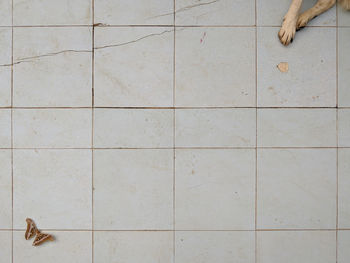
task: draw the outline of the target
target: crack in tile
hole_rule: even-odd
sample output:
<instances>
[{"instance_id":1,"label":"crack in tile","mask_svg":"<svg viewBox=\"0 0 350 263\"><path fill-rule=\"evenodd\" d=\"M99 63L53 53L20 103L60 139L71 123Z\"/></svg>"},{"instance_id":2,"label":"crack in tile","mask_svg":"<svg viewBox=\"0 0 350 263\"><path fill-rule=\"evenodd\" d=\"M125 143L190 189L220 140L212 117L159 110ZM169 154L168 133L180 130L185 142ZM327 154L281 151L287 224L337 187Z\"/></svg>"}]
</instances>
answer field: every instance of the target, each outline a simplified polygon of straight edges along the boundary
<instances>
[{"instance_id":1,"label":"crack in tile","mask_svg":"<svg viewBox=\"0 0 350 263\"><path fill-rule=\"evenodd\" d=\"M65 53L90 53L93 51L91 50L79 50L67 49L69 50L64 50L56 52L49 53L35 56L19 58L16 62L7 64L0 64L0 67L7 67L19 64L25 62L34 62L35 59L38 59L44 57L48 57L57 55ZM126 45L134 43L150 37L163 35L163 34L172 32L175 30L166 30L164 31L159 33L155 33L144 36L134 40L122 43L116 44L107 45L99 47L95 47L94 50L97 50L106 48L117 47ZM181 31L185 29L180 29L176 31Z\"/></svg>"},{"instance_id":2,"label":"crack in tile","mask_svg":"<svg viewBox=\"0 0 350 263\"><path fill-rule=\"evenodd\" d=\"M0 67L8 67L19 64L25 62L34 62L32 61L20 61L16 62L7 64L0 64Z\"/></svg>"},{"instance_id":3,"label":"crack in tile","mask_svg":"<svg viewBox=\"0 0 350 263\"><path fill-rule=\"evenodd\" d=\"M64 53L71 53L69 52L76 53L81 53L92 52L92 50L74 50L68 49L70 50L64 50L56 52L49 53L35 56L29 57L27 57L19 58L18 61L23 61L31 59L37 59L37 58L53 56Z\"/></svg>"},{"instance_id":4,"label":"crack in tile","mask_svg":"<svg viewBox=\"0 0 350 263\"><path fill-rule=\"evenodd\" d=\"M37 58L45 57L54 56L59 54L71 52L78 53L92 52L92 50L61 50L63 51L54 52L40 55L28 57L19 58L16 62L8 64L0 64L0 67L4 67L16 65L25 62L34 62L34 59L39 59Z\"/></svg>"},{"instance_id":5,"label":"crack in tile","mask_svg":"<svg viewBox=\"0 0 350 263\"><path fill-rule=\"evenodd\" d=\"M173 15L182 12L187 11L193 8L199 7L200 6L209 5L221 1L219 0L214 0L214 1L202 3L195 4L187 6L184 7L179 9L174 12L167 13L150 17L146 18L148 19L152 19L169 15Z\"/></svg>"},{"instance_id":6,"label":"crack in tile","mask_svg":"<svg viewBox=\"0 0 350 263\"><path fill-rule=\"evenodd\" d=\"M144 36L137 39L126 42L121 43L117 44L106 45L104 46L96 47L94 48L95 50L107 48L116 47L122 46L134 43L150 37L163 35L163 34L172 32L175 30L166 30L164 31L159 33L155 33Z\"/></svg>"}]
</instances>

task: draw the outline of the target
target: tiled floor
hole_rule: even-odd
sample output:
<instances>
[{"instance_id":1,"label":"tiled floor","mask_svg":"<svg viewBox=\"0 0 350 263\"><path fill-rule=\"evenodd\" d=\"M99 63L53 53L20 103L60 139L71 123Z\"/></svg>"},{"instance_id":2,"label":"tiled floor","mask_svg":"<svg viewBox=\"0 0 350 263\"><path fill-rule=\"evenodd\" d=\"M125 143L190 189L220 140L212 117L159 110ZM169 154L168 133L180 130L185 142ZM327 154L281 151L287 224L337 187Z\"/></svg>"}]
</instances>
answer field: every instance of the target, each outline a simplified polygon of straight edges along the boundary
<instances>
[{"instance_id":1,"label":"tiled floor","mask_svg":"<svg viewBox=\"0 0 350 263\"><path fill-rule=\"evenodd\" d=\"M297 33L295 41L287 48L280 44L277 37L278 28L291 0L73 0L0 0L0 263L44 262L107 263L155 263L349 263L350 258L350 14L336 7L311 22L309 27ZM43 231L54 234L56 241L34 248L24 237L25 217L32 217ZM289 62L289 71L283 74L275 67L281 62ZM305 0L304 9L311 7L315 0Z\"/></svg>"}]
</instances>

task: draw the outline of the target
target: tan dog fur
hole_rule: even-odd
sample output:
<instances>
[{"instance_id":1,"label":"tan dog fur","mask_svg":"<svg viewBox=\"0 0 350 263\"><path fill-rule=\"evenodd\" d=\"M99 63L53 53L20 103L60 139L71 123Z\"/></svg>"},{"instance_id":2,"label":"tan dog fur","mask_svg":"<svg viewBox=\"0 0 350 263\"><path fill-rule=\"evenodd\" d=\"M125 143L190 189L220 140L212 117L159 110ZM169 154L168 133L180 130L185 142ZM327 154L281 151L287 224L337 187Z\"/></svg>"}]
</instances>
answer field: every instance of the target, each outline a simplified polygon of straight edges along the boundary
<instances>
[{"instance_id":1,"label":"tan dog fur","mask_svg":"<svg viewBox=\"0 0 350 263\"><path fill-rule=\"evenodd\" d=\"M292 42L295 35L296 31L306 26L309 21L331 8L336 2L336 0L318 0L316 4L311 8L300 14L299 13L303 0L292 0L291 5L287 13L284 17L283 21L282 26L278 34L280 40L283 45L287 45ZM350 10L350 0L339 0L340 5L347 10Z\"/></svg>"}]
</instances>

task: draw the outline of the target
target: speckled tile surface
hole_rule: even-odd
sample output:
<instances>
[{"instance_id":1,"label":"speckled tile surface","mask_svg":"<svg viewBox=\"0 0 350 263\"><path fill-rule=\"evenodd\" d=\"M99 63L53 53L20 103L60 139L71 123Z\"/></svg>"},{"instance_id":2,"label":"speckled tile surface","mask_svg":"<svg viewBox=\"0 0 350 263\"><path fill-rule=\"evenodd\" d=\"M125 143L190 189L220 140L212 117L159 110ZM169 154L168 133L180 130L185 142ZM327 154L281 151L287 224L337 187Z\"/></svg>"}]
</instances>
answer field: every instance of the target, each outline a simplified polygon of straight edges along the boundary
<instances>
[{"instance_id":1,"label":"speckled tile surface","mask_svg":"<svg viewBox=\"0 0 350 263\"><path fill-rule=\"evenodd\" d=\"M315 19L297 35L293 43L287 47L282 46L277 37L278 28L291 0L33 0L0 0L0 263L46 262L105 263L342 263L350 262L350 78L350 13L335 7ZM40 229L55 236L55 241L36 247L24 238L26 216L33 218ZM281 63L288 64L288 71L282 72L276 66ZM305 1L303 11L311 7L315 1Z\"/></svg>"}]
</instances>

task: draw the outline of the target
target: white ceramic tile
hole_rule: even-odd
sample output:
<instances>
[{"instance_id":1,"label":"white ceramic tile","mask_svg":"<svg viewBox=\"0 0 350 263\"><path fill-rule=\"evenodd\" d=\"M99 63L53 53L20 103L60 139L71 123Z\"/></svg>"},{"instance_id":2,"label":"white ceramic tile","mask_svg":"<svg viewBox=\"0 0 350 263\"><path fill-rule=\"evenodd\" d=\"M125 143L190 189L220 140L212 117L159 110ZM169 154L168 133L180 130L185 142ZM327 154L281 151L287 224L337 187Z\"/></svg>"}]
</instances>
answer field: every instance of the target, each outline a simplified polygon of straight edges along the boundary
<instances>
[{"instance_id":1,"label":"white ceramic tile","mask_svg":"<svg viewBox=\"0 0 350 263\"><path fill-rule=\"evenodd\" d=\"M12 186L11 163L11 150L0 150L0 198L1 202L0 211L0 229L11 229L12 225Z\"/></svg>"},{"instance_id":2,"label":"white ceramic tile","mask_svg":"<svg viewBox=\"0 0 350 263\"><path fill-rule=\"evenodd\" d=\"M337 143L336 142L336 110L332 109L258 109L258 146L279 147L335 147Z\"/></svg>"},{"instance_id":3,"label":"white ceramic tile","mask_svg":"<svg viewBox=\"0 0 350 263\"><path fill-rule=\"evenodd\" d=\"M205 232L194 232L188 231L184 232L180 231L176 233L176 240L175 238L176 246L176 263L210 263L214 262L231 263L255 263L254 257L255 253L254 232L245 232L241 231L233 232L222 232L224 231L217 232L213 231Z\"/></svg>"},{"instance_id":4,"label":"white ceramic tile","mask_svg":"<svg viewBox=\"0 0 350 263\"><path fill-rule=\"evenodd\" d=\"M176 182L175 193L176 199L176 229L185 230L213 230L254 229L255 215L255 150L238 149L234 150L223 149L217 150L213 149L207 150L202 149L198 150L176 150Z\"/></svg>"},{"instance_id":5,"label":"white ceramic tile","mask_svg":"<svg viewBox=\"0 0 350 263\"><path fill-rule=\"evenodd\" d=\"M11 146L11 110L7 109L0 109L0 148L10 148Z\"/></svg>"},{"instance_id":6,"label":"white ceramic tile","mask_svg":"<svg viewBox=\"0 0 350 263\"><path fill-rule=\"evenodd\" d=\"M170 263L174 262L173 255L173 233L169 231L164 232L160 231L155 232L149 231L136 231L131 232L127 231L119 232L107 232L99 231L94 233L94 262L97 263L116 262L125 263L134 263L138 262L149 263L161 262Z\"/></svg>"},{"instance_id":7,"label":"white ceramic tile","mask_svg":"<svg viewBox=\"0 0 350 263\"><path fill-rule=\"evenodd\" d=\"M350 243L350 231L338 231L338 261L336 262L341 263L345 263L349 262L350 256L350 249L349 251Z\"/></svg>"},{"instance_id":8,"label":"white ceramic tile","mask_svg":"<svg viewBox=\"0 0 350 263\"><path fill-rule=\"evenodd\" d=\"M0 43L1 47L0 54L0 64L6 64L11 63L11 49L12 35L11 28L5 28L0 28Z\"/></svg>"},{"instance_id":9,"label":"white ceramic tile","mask_svg":"<svg viewBox=\"0 0 350 263\"><path fill-rule=\"evenodd\" d=\"M94 147L111 147L134 148L173 147L173 110L149 109L96 109L94 117Z\"/></svg>"},{"instance_id":10,"label":"white ceramic tile","mask_svg":"<svg viewBox=\"0 0 350 263\"><path fill-rule=\"evenodd\" d=\"M44 262L131 263L198 263L334 263L338 252L338 263L349 263L350 232L338 230L338 251L334 228L350 228L350 163L350 109L334 109L338 100L339 107L350 107L348 63L350 13L334 8L310 21L310 26L297 33L294 42L289 47L282 47L276 33L292 0L75 0L13 0L14 44L12 49L12 1L0 0L0 263ZM55 234L56 240L37 248L24 239L25 217L32 217L43 231ZM289 63L289 72L281 73L276 66L281 62ZM14 218L12 226L12 177L14 181ZM302 11L311 7L316 1L303 1ZM284 149L255 149L257 142L259 147L280 147ZM12 254L12 227L20 230L15 231ZM337 13L340 29L335 28ZM14 105L12 121L10 105ZM259 107L272 109L255 109L256 103ZM97 106L92 113L91 104ZM12 53L14 63L12 76Z\"/></svg>"},{"instance_id":11,"label":"white ceramic tile","mask_svg":"<svg viewBox=\"0 0 350 263\"><path fill-rule=\"evenodd\" d=\"M257 263L278 263L282 262L287 263L332 263L336 262L336 236L335 231L265 231L263 232L258 232L257 247Z\"/></svg>"},{"instance_id":12,"label":"white ceramic tile","mask_svg":"<svg viewBox=\"0 0 350 263\"><path fill-rule=\"evenodd\" d=\"M0 3L0 26L11 26L12 24L12 16L11 12L12 8L12 0L1 0Z\"/></svg>"},{"instance_id":13,"label":"white ceramic tile","mask_svg":"<svg viewBox=\"0 0 350 263\"><path fill-rule=\"evenodd\" d=\"M185 28L179 29L176 33L176 106L255 106L255 72L256 68L255 63L255 28L202 28Z\"/></svg>"},{"instance_id":14,"label":"white ceramic tile","mask_svg":"<svg viewBox=\"0 0 350 263\"><path fill-rule=\"evenodd\" d=\"M14 158L13 162L14 176L14 228L26 228L25 217L33 218L39 227L53 229L87 229L91 228L91 159L91 150L14 150Z\"/></svg>"},{"instance_id":15,"label":"white ceramic tile","mask_svg":"<svg viewBox=\"0 0 350 263\"><path fill-rule=\"evenodd\" d=\"M68 0L44 0L46 1L38 0L13 0L13 15L14 25L20 26L21 25L84 25L92 23L92 18L91 11L93 2L90 0L76 0L72 1Z\"/></svg>"},{"instance_id":16,"label":"white ceramic tile","mask_svg":"<svg viewBox=\"0 0 350 263\"><path fill-rule=\"evenodd\" d=\"M13 50L14 54L14 72L14 106L42 107L55 106L73 107L74 106L91 106L91 78L92 58L91 51L92 39L91 28L83 27L38 27L34 28L14 28L14 46Z\"/></svg>"},{"instance_id":17,"label":"white ceramic tile","mask_svg":"<svg viewBox=\"0 0 350 263\"><path fill-rule=\"evenodd\" d=\"M29 240L25 240L23 231L16 231L14 234L14 259L13 263L20 263L24 262L29 263L44 263L48 262L53 263L71 262L78 263L92 263L91 249L92 245L91 232L83 232L79 231L71 232L66 231L62 232L54 231L44 231L44 233L49 233L53 235L55 239L53 242L48 242L44 243L39 247L33 247L32 244L33 239Z\"/></svg>"},{"instance_id":18,"label":"white ceramic tile","mask_svg":"<svg viewBox=\"0 0 350 263\"><path fill-rule=\"evenodd\" d=\"M350 61L348 53L350 49L350 28L339 28L338 31L338 88L338 102L339 106L344 107L349 107L350 105ZM350 11L349 16L350 18Z\"/></svg>"},{"instance_id":19,"label":"white ceramic tile","mask_svg":"<svg viewBox=\"0 0 350 263\"><path fill-rule=\"evenodd\" d=\"M255 109L178 109L176 112L176 147L234 147L255 146L255 140L256 134L255 130L256 118L256 114Z\"/></svg>"},{"instance_id":20,"label":"white ceramic tile","mask_svg":"<svg viewBox=\"0 0 350 263\"><path fill-rule=\"evenodd\" d=\"M342 147L350 147L350 109L339 109L338 112L338 134L339 146Z\"/></svg>"},{"instance_id":21,"label":"white ceramic tile","mask_svg":"<svg viewBox=\"0 0 350 263\"><path fill-rule=\"evenodd\" d=\"M173 228L173 150L124 150L96 150L94 153L94 229L114 230L136 230L145 229L168 230Z\"/></svg>"},{"instance_id":22,"label":"white ceramic tile","mask_svg":"<svg viewBox=\"0 0 350 263\"><path fill-rule=\"evenodd\" d=\"M11 47L12 37L11 28L0 28L0 47L1 45L0 54L0 107L11 106L11 66L10 68L11 60ZM1 12L2 12L1 8L5 3L5 1L0 1L0 24L1 22Z\"/></svg>"},{"instance_id":23,"label":"white ceramic tile","mask_svg":"<svg viewBox=\"0 0 350 263\"><path fill-rule=\"evenodd\" d=\"M277 35L279 28L258 28L258 105L266 107L327 107L334 107L336 104L336 28L306 28L297 33L294 42L287 47L283 46L278 40ZM279 71L277 65L281 62L287 62L289 65L289 71L285 73Z\"/></svg>"},{"instance_id":24,"label":"white ceramic tile","mask_svg":"<svg viewBox=\"0 0 350 263\"><path fill-rule=\"evenodd\" d=\"M338 220L339 228L350 228L350 195L349 191L350 185L350 149L348 148L346 149L339 149L338 156L338 194L339 201L338 206L339 204L338 213Z\"/></svg>"},{"instance_id":25,"label":"white ceramic tile","mask_svg":"<svg viewBox=\"0 0 350 263\"><path fill-rule=\"evenodd\" d=\"M237 0L233 1L229 0L210 0L206 1L196 0L176 0L176 24L179 25L255 25L255 4L254 0Z\"/></svg>"},{"instance_id":26,"label":"white ceramic tile","mask_svg":"<svg viewBox=\"0 0 350 263\"><path fill-rule=\"evenodd\" d=\"M12 261L12 252L11 248L12 240L12 235L11 231L0 231L0 238L1 256L1 262L6 263L11 263Z\"/></svg>"},{"instance_id":27,"label":"white ceramic tile","mask_svg":"<svg viewBox=\"0 0 350 263\"><path fill-rule=\"evenodd\" d=\"M173 105L173 38L174 34L172 28L158 27L135 27L119 28L105 28L96 28L95 33L95 80L94 84L95 94L95 106L116 106L120 107L129 106L135 107L156 106L166 106L168 107Z\"/></svg>"},{"instance_id":28,"label":"white ceramic tile","mask_svg":"<svg viewBox=\"0 0 350 263\"><path fill-rule=\"evenodd\" d=\"M291 4L291 0L257 0L257 20L259 26L281 26L283 18L287 12ZM307 25L314 26L336 26L336 7L334 7L310 21ZM303 1L302 7L300 13L301 13L312 7L317 1Z\"/></svg>"},{"instance_id":29,"label":"white ceramic tile","mask_svg":"<svg viewBox=\"0 0 350 263\"><path fill-rule=\"evenodd\" d=\"M173 24L173 15L174 5L173 0L150 0L146 1L140 0L132 0L128 1L116 0L112 1L108 0L96 0L95 3L95 22L100 23L116 25L168 25Z\"/></svg>"},{"instance_id":30,"label":"white ceramic tile","mask_svg":"<svg viewBox=\"0 0 350 263\"><path fill-rule=\"evenodd\" d=\"M0 65L0 107L7 107L11 106L11 68L8 66L1 67Z\"/></svg>"},{"instance_id":31,"label":"white ceramic tile","mask_svg":"<svg viewBox=\"0 0 350 263\"><path fill-rule=\"evenodd\" d=\"M91 147L91 135L92 131L91 124L91 109L18 109L13 111L14 147L21 148L87 148Z\"/></svg>"},{"instance_id":32,"label":"white ceramic tile","mask_svg":"<svg viewBox=\"0 0 350 263\"><path fill-rule=\"evenodd\" d=\"M258 179L257 194L258 198L257 211L257 217L258 229L333 229L336 225L336 149L262 149L258 151Z\"/></svg>"},{"instance_id":33,"label":"white ceramic tile","mask_svg":"<svg viewBox=\"0 0 350 263\"><path fill-rule=\"evenodd\" d=\"M349 11L344 10L339 4L338 7L338 26L350 26L350 18Z\"/></svg>"}]
</instances>

